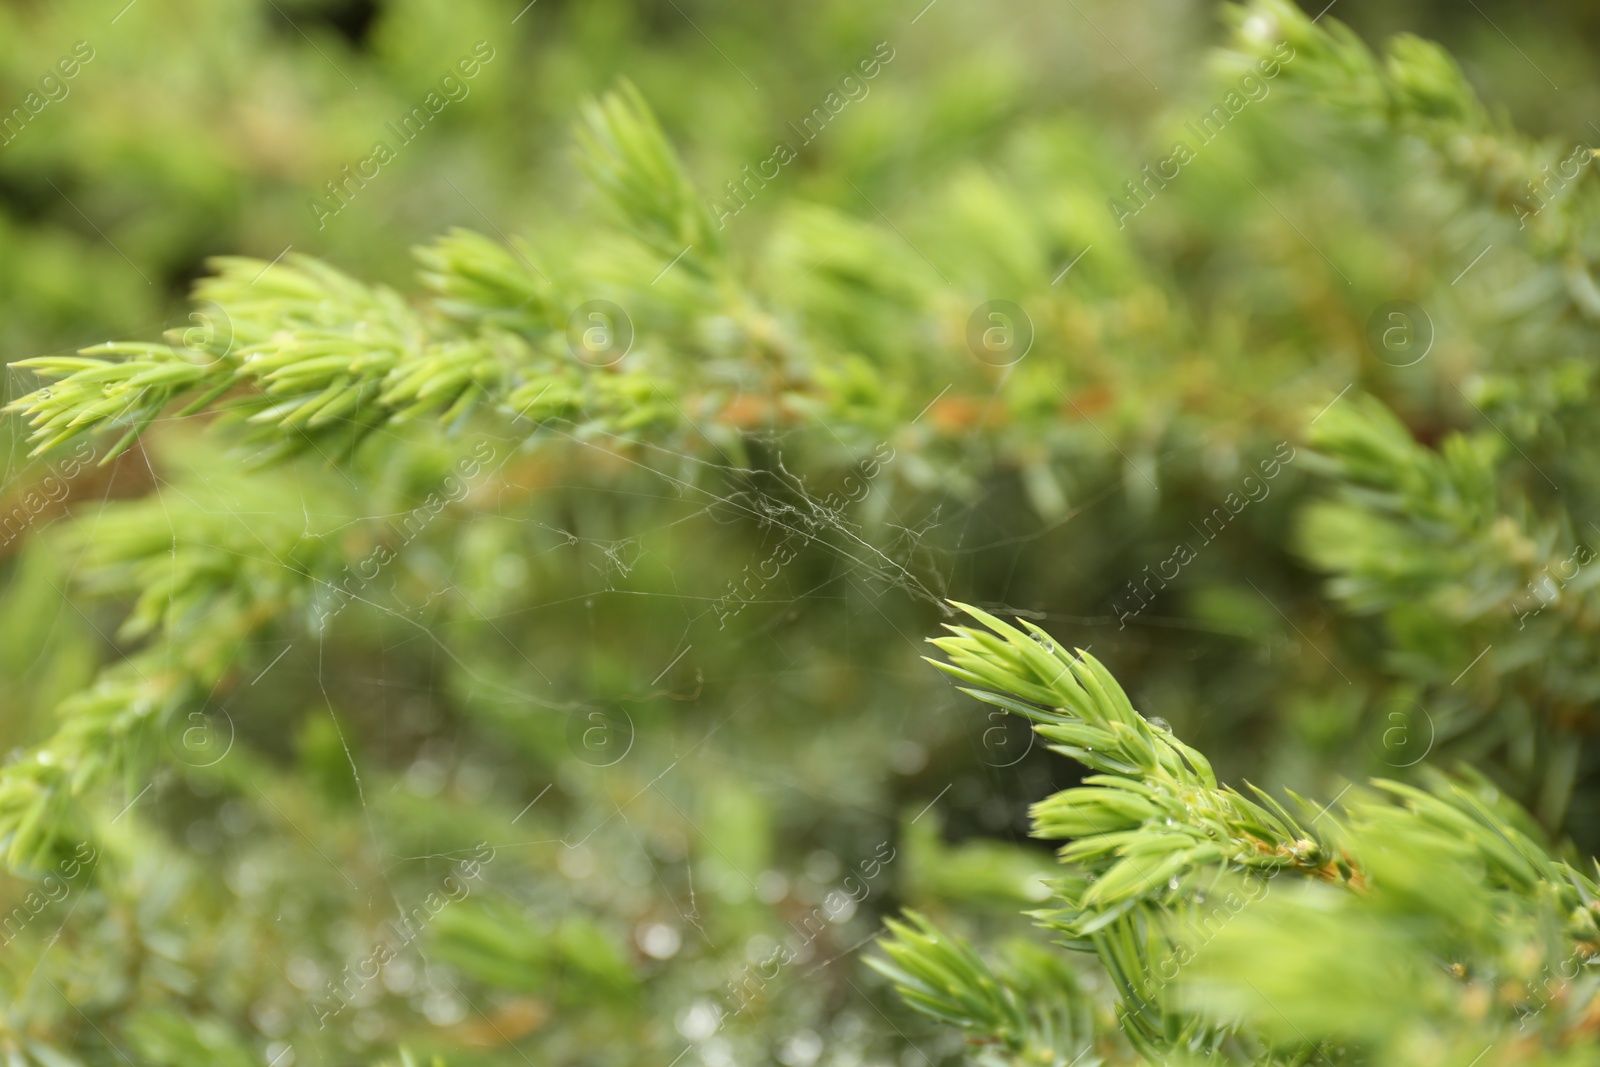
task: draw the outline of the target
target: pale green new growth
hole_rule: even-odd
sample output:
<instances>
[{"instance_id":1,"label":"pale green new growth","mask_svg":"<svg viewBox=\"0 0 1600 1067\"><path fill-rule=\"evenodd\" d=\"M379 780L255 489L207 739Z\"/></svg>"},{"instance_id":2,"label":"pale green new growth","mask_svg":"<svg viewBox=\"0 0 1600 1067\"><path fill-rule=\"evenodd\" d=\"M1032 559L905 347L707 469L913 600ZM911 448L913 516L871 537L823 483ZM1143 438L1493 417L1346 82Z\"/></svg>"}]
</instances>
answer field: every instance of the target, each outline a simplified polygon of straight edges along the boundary
<instances>
[{"instance_id":1,"label":"pale green new growth","mask_svg":"<svg viewBox=\"0 0 1600 1067\"><path fill-rule=\"evenodd\" d=\"M72 498L70 518L30 545L18 571L74 599L84 654L41 670L40 712L0 775L0 835L8 868L33 878L94 842L106 852L82 911L31 928L13 952L0 1051L17 1066L77 1067L43 1032L118 1042L159 1067L257 1063L270 1035L316 1056L353 1056L383 1009L351 1002L324 1034L306 1005L335 977L412 1022L424 992L386 994L350 976L444 841L471 834L507 842L505 901L457 900L416 938L489 1009L429 1031L490 1062L621 1062L678 1042L685 1013L745 957L766 918L716 841L749 839L752 877L771 860L762 847L815 815L811 793L766 825L767 794L720 770L684 785L707 834L666 794L658 767L584 779L552 711L676 685L607 631L593 662L572 666L565 634L525 623L554 596L599 600L588 568L659 570L627 592L630 611L664 632L778 559L764 535L801 515L846 578L971 582L981 603L1017 603L983 572L1009 552L1019 598L1116 617L1115 585L1228 497L1272 441L1311 447L1170 589L1107 660L1136 655L1141 704L1192 691L1184 741L1140 712L1100 660L982 611L935 642L964 693L1029 721L1050 749L1094 773L1032 807L1032 834L1060 845L1050 899L1028 914L1053 944L993 940L952 892L885 889L916 906L874 963L918 1013L954 1028L987 1065L1578 1065L1597 1058L1600 889L1555 828L1585 830L1583 748L1600 694L1594 529L1595 196L1586 174L1531 204L1526 191L1572 149L1523 138L1483 104L1442 48L1402 36L1381 60L1331 17L1314 21L1285 0L1234 9L1216 80L1166 116L1151 141L1287 48L1270 89L1134 220L1105 205L1144 160L1063 108L1019 121L1013 137L964 92L914 137L890 81L876 82L896 200L867 197L877 158L833 140L722 228L643 96L629 84L584 107L578 159L609 222L505 242L457 229L416 250L421 291L410 296L307 257L215 259L187 329L18 363L44 381L14 402L36 456L83 437L158 487L142 500ZM1202 749L1300 774L1353 767L1394 699L1426 716L1436 759L1462 755L1485 768L1317 791L1318 802L1220 783ZM1391 365L1362 330L1374 307L1414 298L1440 344L1416 366ZM185 723L240 699L238 750L167 789ZM995 367L970 340L977 308L1001 296L1025 309L1034 344L1021 362ZM506 764L443 788L434 749L364 753L438 713L408 738L472 737ZM1330 599L1278 597L1288 528L1301 555L1330 576ZM850 991L790 974L786 1039ZM696 525L708 514L756 529L747 572ZM861 745L848 803L895 790L881 750ZM585 347L592 304L621 308L627 353ZM738 903L698 913L693 878L721 862ZM527 530L573 549L585 582L559 585ZM920 539L960 509L946 568L920 568ZM270 697L252 681L289 653L316 664ZM1152 634L1191 624L1193 673L1163 675L1177 655ZM659 751L680 751L678 708L638 725ZM823 487L894 451L847 507ZM183 851L235 819L241 858ZM341 691L373 657L418 672ZM617 864L588 879L582 865L639 853L660 894ZM578 855L587 807L621 837ZM578 524L559 512L599 484L611 494ZM642 563L624 551L630 521L658 536ZM833 756L773 730L785 760ZM392 707L371 693L410 685L428 697ZM412 579L420 609L377 605ZM651 926L672 924L680 943L647 949ZM717 588L676 584L692 560ZM147 788L185 815L135 806ZM922 173L958 147L967 165Z\"/></svg>"},{"instance_id":2,"label":"pale green new growth","mask_svg":"<svg viewBox=\"0 0 1600 1067\"><path fill-rule=\"evenodd\" d=\"M1027 717L1053 749L1103 773L1034 805L1034 835L1070 841L1058 852L1064 867L1055 906L1032 914L1069 948L1092 956L1118 995L1117 1035L1102 1032L1097 1048L1108 1053L1122 1042L1157 1063L1192 1054L1252 1063L1399 1061L1447 1065L1494 1048L1515 1049L1532 1040L1597 1049L1587 1013L1599 1004L1593 981L1574 978L1600 949L1600 885L1550 853L1532 822L1482 779L1427 775L1426 789L1387 780L1337 798L1301 821L1258 790L1259 803L1217 783L1204 759L1134 710L1120 686L1092 656L1060 650L1039 627L1016 628L976 609L961 606L987 629L959 627L935 642L949 657L936 665L966 683L971 696ZM1016 1064L1042 1062L1026 1052L1027 1011L970 948L914 916L916 928L894 924L883 969L914 1008L1006 1047ZM1518 1063L1561 1063L1522 1051Z\"/></svg>"}]
</instances>

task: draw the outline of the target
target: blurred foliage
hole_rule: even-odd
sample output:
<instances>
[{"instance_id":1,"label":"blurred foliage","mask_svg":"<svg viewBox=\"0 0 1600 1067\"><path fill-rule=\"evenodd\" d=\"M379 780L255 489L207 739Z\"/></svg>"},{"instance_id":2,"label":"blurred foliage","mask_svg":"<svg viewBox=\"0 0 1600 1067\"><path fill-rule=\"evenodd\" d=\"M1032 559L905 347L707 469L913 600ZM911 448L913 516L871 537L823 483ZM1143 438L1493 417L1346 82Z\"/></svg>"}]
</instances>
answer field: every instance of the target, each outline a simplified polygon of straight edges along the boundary
<instances>
[{"instance_id":1,"label":"blurred foliage","mask_svg":"<svg viewBox=\"0 0 1600 1067\"><path fill-rule=\"evenodd\" d=\"M1577 1062L1588 1052L1581 980L1520 1044L1488 1003L1586 945L1596 803L1592 462L1594 194L1587 174L1600 28L1581 5L1357 3L1300 13L1282 4L917 5L892 12L838 2L771 11L712 0L389 0L0 3L0 339L12 363L0 513L4 883L0 888L0 1048L21 1064L604 1063L1174 1062L1210 1050L1262 1064L1367 1055L1422 1062ZM1163 859L1130 867L1074 804L1130 811L1014 717L1058 697L995 684L1024 702L974 703L918 660L953 596L1091 648L1129 686L1128 725L1208 752L1222 781L1255 780L1272 796L1215 795L1233 851L1161 832L1166 812L1135 811ZM1166 921L1250 866L1340 883L1278 894L1206 944L1198 992L1149 988ZM1370 773L1418 779L1399 805L1339 790ZM901 910L883 980L862 965L884 917ZM1243 974L1284 1009L1276 1022L1239 990ZM1323 800L1302 816L1278 806L1285 786ZM1065 869L1027 838L1073 838ZM1517 842L1527 869L1495 852L1494 833ZM1447 785L1427 762L1478 767ZM1337 897L1356 874L1384 891ZM1086 763L1082 738L1043 735Z\"/></svg>"}]
</instances>

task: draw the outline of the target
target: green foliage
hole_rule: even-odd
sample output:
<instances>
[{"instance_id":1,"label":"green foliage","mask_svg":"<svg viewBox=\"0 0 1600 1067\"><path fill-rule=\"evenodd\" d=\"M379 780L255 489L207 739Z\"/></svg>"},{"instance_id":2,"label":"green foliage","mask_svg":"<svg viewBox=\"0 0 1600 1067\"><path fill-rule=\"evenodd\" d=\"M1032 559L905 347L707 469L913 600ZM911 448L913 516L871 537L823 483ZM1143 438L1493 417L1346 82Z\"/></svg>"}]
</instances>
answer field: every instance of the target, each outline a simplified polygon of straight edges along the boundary
<instances>
[{"instance_id":1,"label":"green foliage","mask_svg":"<svg viewBox=\"0 0 1600 1067\"><path fill-rule=\"evenodd\" d=\"M1395 1061L1447 1064L1499 1048L1520 1063L1560 1063L1595 1049L1588 1021L1596 987L1580 974L1600 943L1600 883L1552 854L1532 821L1479 775L1456 779L1430 772L1423 787L1382 780L1359 792L1343 791L1321 811L1298 799L1310 814L1302 824L1263 792L1258 803L1216 783L1203 759L1132 709L1122 689L1090 655L1057 649L1037 626L1021 630L967 607L988 630L952 626L953 636L936 641L949 658L938 665L964 681L991 686L972 695L1025 715L1058 750L1103 773L1034 805L1034 835L1072 841L1059 851L1066 873L1056 882L1057 906L1034 914L1071 949L1092 955L1117 994L1118 1030L1132 1048L1157 1063L1190 1053L1252 1063ZM1002 1044L1018 1062L1055 1062L1030 1050L1024 1006L971 950L914 915L915 928L893 923L882 969L913 1008ZM1076 985L1062 983L1058 997L1078 996Z\"/></svg>"},{"instance_id":2,"label":"green foliage","mask_svg":"<svg viewBox=\"0 0 1600 1067\"><path fill-rule=\"evenodd\" d=\"M1575 111L1518 109L1551 139L1529 138L1473 88L1535 63L1578 85L1564 23L1463 54L1401 34L1378 55L1354 31L1276 0L1223 10L1229 36L1200 63L1202 12L934 6L899 16L841 2L770 13L723 4L384 3L364 30L331 5L229 3L107 13L95 61L0 157L0 330L20 358L8 396L15 484L0 499L4 626L0 1046L14 1067L342 1062L812 1064L1579 1063L1593 1058L1597 774L1585 746L1595 704L1593 345L1595 196ZM481 37L497 55L376 178L336 183ZM71 10L0 13L0 73L21 83L74 24ZM936 640L961 699L917 662L915 638L955 612L977 619ZM1181 140L1193 151L1176 178L1151 178ZM183 320L166 305L206 263ZM804 149L768 177L778 136Z\"/></svg>"},{"instance_id":3,"label":"green foliage","mask_svg":"<svg viewBox=\"0 0 1600 1067\"><path fill-rule=\"evenodd\" d=\"M993 1053L978 1056L981 1063L1053 1064L1091 1052L1088 1001L1077 987L1074 973L1025 943L1012 946L1014 958L1005 978L999 977L966 942L940 933L926 918L911 911L910 924L887 920L892 937L881 944L888 957L870 960L872 967L891 981L910 1006L938 1020L967 1032L978 1043L998 1046Z\"/></svg>"}]
</instances>

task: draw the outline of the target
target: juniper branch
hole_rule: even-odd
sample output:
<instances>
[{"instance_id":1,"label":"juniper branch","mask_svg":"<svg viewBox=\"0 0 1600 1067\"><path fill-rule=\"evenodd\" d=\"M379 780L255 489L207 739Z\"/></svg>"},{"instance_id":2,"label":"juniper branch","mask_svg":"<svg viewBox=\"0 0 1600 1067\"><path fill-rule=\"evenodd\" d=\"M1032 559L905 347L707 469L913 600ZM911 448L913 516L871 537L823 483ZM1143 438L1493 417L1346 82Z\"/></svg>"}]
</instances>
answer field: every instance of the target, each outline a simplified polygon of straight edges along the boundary
<instances>
[{"instance_id":1,"label":"juniper branch","mask_svg":"<svg viewBox=\"0 0 1600 1067\"><path fill-rule=\"evenodd\" d=\"M1120 1027L1137 1050L1153 1059L1202 1050L1292 1063L1309 1054L1327 1057L1326 1041L1353 1054L1412 1047L1424 1032L1450 1036L1424 1059L1443 1064L1468 1044L1515 1046L1530 1003L1525 996L1485 1013L1436 974L1455 974L1472 988L1588 959L1600 949L1600 883L1552 854L1531 820L1482 779L1426 774L1423 787L1384 780L1303 822L1260 790L1255 801L1217 783L1204 758L1134 711L1120 687L1092 656L1062 650L1037 626L1018 629L974 608L962 607L986 628L957 627L935 642L949 658L935 665L964 682L970 696L1026 717L1054 749L1101 773L1034 806L1034 835L1071 841L1059 851L1067 873L1056 885L1060 906L1034 914L1070 948L1094 954L1120 996ZM913 1007L964 1027L1011 1034L1019 1026L989 975L962 948L946 946L928 929L895 928L885 967ZM1592 1042L1581 1011L1540 1020L1553 1041ZM1237 901L1240 875L1264 880L1290 874L1301 887ZM1156 961L1195 960L1194 969L1171 989L1171 978ZM1343 1012L1326 1000L1334 990L1352 1006ZM1380 1004L1384 1011L1363 1016L1353 1006Z\"/></svg>"}]
</instances>

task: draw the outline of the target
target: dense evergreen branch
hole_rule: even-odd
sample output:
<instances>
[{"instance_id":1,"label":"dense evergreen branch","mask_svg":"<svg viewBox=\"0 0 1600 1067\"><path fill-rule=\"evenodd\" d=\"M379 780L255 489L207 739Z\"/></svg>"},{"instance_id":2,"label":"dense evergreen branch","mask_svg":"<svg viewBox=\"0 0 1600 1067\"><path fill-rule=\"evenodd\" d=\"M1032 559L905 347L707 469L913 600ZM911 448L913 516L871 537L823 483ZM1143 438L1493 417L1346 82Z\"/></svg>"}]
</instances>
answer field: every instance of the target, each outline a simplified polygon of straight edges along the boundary
<instances>
[{"instance_id":1,"label":"dense evergreen branch","mask_svg":"<svg viewBox=\"0 0 1600 1067\"><path fill-rule=\"evenodd\" d=\"M1216 783L1204 759L1132 709L1120 687L1090 655L1061 650L1036 626L1020 630L975 609L964 609L987 628L952 627L954 636L936 640L949 658L938 666L968 684L973 697L1026 716L1054 749L1101 773L1034 806L1034 834L1066 839L1057 907L1034 914L1070 948L1093 955L1118 991L1120 1029L1135 1049L1157 1062L1207 1051L1244 1062L1297 1063L1310 1056L1332 1063L1410 1057L1412 1062L1447 1064L1498 1047L1510 1063L1558 1063L1564 1047L1596 1048L1589 1017L1596 986L1578 974L1600 948L1600 889L1593 877L1554 857L1531 821L1481 778L1452 779L1430 772L1421 787L1383 780L1300 821L1260 791L1256 802ZM1021 1058L1027 1019L976 955L917 918L918 929L896 925L883 969L914 1008L1000 1042ZM1561 1010L1541 1013L1554 998Z\"/></svg>"}]
</instances>

